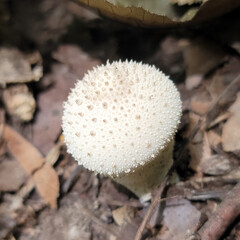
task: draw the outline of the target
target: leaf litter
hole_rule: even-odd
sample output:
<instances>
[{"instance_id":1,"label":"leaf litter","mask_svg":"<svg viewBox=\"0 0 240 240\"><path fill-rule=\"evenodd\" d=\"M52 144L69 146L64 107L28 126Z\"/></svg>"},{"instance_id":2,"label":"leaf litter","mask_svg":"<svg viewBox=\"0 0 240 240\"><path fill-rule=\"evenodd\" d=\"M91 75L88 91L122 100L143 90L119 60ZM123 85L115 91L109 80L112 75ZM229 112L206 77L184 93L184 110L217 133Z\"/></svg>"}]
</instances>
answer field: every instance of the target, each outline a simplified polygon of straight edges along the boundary
<instances>
[{"instance_id":1,"label":"leaf litter","mask_svg":"<svg viewBox=\"0 0 240 240\"><path fill-rule=\"evenodd\" d=\"M38 42L32 54L28 54L16 46L12 48L0 47L5 54L0 63L0 73L10 78L1 79L0 98L1 121L0 126L0 189L1 193L0 214L0 239L7 239L112 239L172 239L181 240L199 234L204 237L210 227L216 229L221 225L223 230L230 226L236 230L230 233L237 236L237 223L233 222L240 208L235 198L239 195L238 184L240 177L239 154L239 86L240 62L236 52L238 41L234 37L235 45L224 45L222 41L216 41L207 35L203 37L202 32L206 31L206 25L194 30L179 29L175 32L166 30L160 34L155 30L131 28L102 18L92 18L81 9L76 15L81 16L81 10L84 16L80 23L73 22L73 27L79 29L71 35L66 28L66 35L57 44L56 48L47 50L49 55L40 54L37 50L42 49L41 42ZM172 185L166 184L155 190L152 201L148 206L143 206L133 194L106 177L95 175L77 164L67 153L61 134L61 124L62 102L66 100L67 96L77 79L81 79L85 72L108 59L133 58L154 64L168 73L177 84L183 100L183 118L175 141L176 148L174 154L178 176L178 182ZM18 91L13 94L5 94L18 86L24 86L35 102L36 109L31 108L31 117L19 117L24 111L16 118L16 111L10 110ZM1 62L10 66L7 76L1 69ZM220 213L225 222L211 225ZM173 1L179 4L192 4L196 1ZM216 28L226 22L224 17L219 19ZM75 44L79 36L87 42ZM221 208L229 209L230 215L222 213ZM215 236L223 235L222 231L214 231ZM97 49L96 44L104 48L104 52ZM134 48L130 48L133 42L138 43ZM41 70L42 64L46 67L45 72ZM70 35L77 38L69 41ZM115 48L107 51L109 45ZM71 8L75 15L78 10ZM125 44L129 44L129 52L126 48ZM225 197L231 195L231 201ZM224 234L222 239L228 239ZM146 41L148 34L150 40Z\"/></svg>"}]
</instances>

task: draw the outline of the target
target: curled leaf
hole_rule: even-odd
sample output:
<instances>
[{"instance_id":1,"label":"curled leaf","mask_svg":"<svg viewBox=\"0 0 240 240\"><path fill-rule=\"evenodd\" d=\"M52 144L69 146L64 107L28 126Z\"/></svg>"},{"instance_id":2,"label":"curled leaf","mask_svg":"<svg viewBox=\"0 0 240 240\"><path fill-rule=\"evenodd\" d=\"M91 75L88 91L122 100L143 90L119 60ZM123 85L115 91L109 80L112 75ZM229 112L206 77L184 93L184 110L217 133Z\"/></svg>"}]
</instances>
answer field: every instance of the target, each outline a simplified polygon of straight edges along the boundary
<instances>
[{"instance_id":1,"label":"curled leaf","mask_svg":"<svg viewBox=\"0 0 240 240\"><path fill-rule=\"evenodd\" d=\"M90 7L97 9L101 14L114 19L125 22L130 23L134 25L141 26L175 26L185 22L191 22L193 23L208 19L222 14L228 12L237 7L240 6L240 0L210 0L198 1L198 4L192 4L197 1L178 1L170 2L172 1L154 0L84 0L77 0L77 2L81 3Z\"/></svg>"},{"instance_id":2,"label":"curled leaf","mask_svg":"<svg viewBox=\"0 0 240 240\"><path fill-rule=\"evenodd\" d=\"M38 191L41 196L50 207L56 208L57 203L57 199L59 192L59 181L58 176L56 172L53 168L45 159L39 151L28 141L13 129L6 125L4 127L3 139L5 140L8 147L13 156L15 157L27 173L32 176L36 187Z\"/></svg>"}]
</instances>

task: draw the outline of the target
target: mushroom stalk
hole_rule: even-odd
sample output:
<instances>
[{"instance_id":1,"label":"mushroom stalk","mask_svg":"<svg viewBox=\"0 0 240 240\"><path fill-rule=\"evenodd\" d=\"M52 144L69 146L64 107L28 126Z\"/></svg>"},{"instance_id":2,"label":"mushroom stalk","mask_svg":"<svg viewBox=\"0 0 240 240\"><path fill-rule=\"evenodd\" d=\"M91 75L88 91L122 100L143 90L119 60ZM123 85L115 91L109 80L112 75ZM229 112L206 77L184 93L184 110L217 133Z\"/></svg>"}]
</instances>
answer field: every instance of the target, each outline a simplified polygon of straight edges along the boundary
<instances>
[{"instance_id":1,"label":"mushroom stalk","mask_svg":"<svg viewBox=\"0 0 240 240\"><path fill-rule=\"evenodd\" d=\"M121 175L113 177L112 176L113 180L129 189L137 196L141 199L142 197L144 201L149 199L144 199L150 192L153 189L161 184L171 167L173 163L172 156L173 149L173 145L174 141L172 140L166 147L155 156L153 156L151 161L145 165L140 167L136 170L129 173L122 173Z\"/></svg>"}]
</instances>

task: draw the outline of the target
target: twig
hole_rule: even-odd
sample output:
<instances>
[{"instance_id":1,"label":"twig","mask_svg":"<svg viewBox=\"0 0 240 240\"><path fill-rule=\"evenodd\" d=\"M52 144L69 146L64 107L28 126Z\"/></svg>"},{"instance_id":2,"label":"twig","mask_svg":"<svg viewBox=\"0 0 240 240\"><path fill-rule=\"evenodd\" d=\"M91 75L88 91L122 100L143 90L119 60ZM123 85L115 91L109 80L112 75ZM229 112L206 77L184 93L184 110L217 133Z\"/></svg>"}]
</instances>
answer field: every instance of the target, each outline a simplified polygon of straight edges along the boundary
<instances>
[{"instance_id":1,"label":"twig","mask_svg":"<svg viewBox=\"0 0 240 240\"><path fill-rule=\"evenodd\" d=\"M215 240L219 239L226 230L229 225L240 215L240 183L238 183L227 195L223 202L219 205L216 211L198 232L198 234L201 238L203 240Z\"/></svg>"},{"instance_id":2,"label":"twig","mask_svg":"<svg viewBox=\"0 0 240 240\"><path fill-rule=\"evenodd\" d=\"M158 203L159 205L159 200L166 185L168 181L169 177L167 176L164 181L163 181L154 198L150 206L149 207L147 212L137 232L134 240L140 240L142 236L143 230L144 232L145 227L151 216L153 211L157 205Z\"/></svg>"},{"instance_id":3,"label":"twig","mask_svg":"<svg viewBox=\"0 0 240 240\"><path fill-rule=\"evenodd\" d=\"M220 104L221 106L222 107L226 107L229 103L230 102L226 101L223 103L220 102L224 99L228 101L230 97L236 95L240 88L240 75L238 75L228 86L219 96L215 101L211 108L208 112L206 116L206 129L208 129L211 124L212 121L218 116L220 109Z\"/></svg>"},{"instance_id":4,"label":"twig","mask_svg":"<svg viewBox=\"0 0 240 240\"><path fill-rule=\"evenodd\" d=\"M80 174L82 170L83 167L81 166L77 166L73 171L70 176L64 183L62 188L62 192L65 193L67 193L70 189L80 176Z\"/></svg>"},{"instance_id":5,"label":"twig","mask_svg":"<svg viewBox=\"0 0 240 240\"><path fill-rule=\"evenodd\" d=\"M219 184L237 184L240 180L238 176L233 176L225 175L227 176L222 176L212 177L214 176L208 177L199 177L195 178L192 180L188 180L184 182L182 182L176 183L176 186L183 186L183 187L189 184L193 186L196 184L207 184L215 182L215 183L217 182Z\"/></svg>"},{"instance_id":6,"label":"twig","mask_svg":"<svg viewBox=\"0 0 240 240\"><path fill-rule=\"evenodd\" d=\"M143 207L143 204L140 203L140 201L136 200L123 201L119 200L112 199L108 197L99 197L98 200L101 203L106 203L107 205L114 206L120 206L120 207L124 206L128 206L136 208Z\"/></svg>"}]
</instances>

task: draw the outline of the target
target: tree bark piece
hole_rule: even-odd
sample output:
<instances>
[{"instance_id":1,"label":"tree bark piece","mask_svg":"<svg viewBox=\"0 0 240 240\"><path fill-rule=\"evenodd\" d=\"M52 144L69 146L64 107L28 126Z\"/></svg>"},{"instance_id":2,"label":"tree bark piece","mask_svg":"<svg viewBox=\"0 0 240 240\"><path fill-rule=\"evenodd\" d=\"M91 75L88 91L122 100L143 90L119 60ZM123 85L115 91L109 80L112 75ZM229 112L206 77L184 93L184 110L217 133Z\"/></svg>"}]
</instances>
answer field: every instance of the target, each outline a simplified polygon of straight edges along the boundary
<instances>
[{"instance_id":1,"label":"tree bark piece","mask_svg":"<svg viewBox=\"0 0 240 240\"><path fill-rule=\"evenodd\" d=\"M225 199L223 201L218 207L216 211L210 218L203 226L199 231L198 233L203 240L218 240L226 230L229 225L240 215L240 183L238 183L227 195Z\"/></svg>"}]
</instances>

